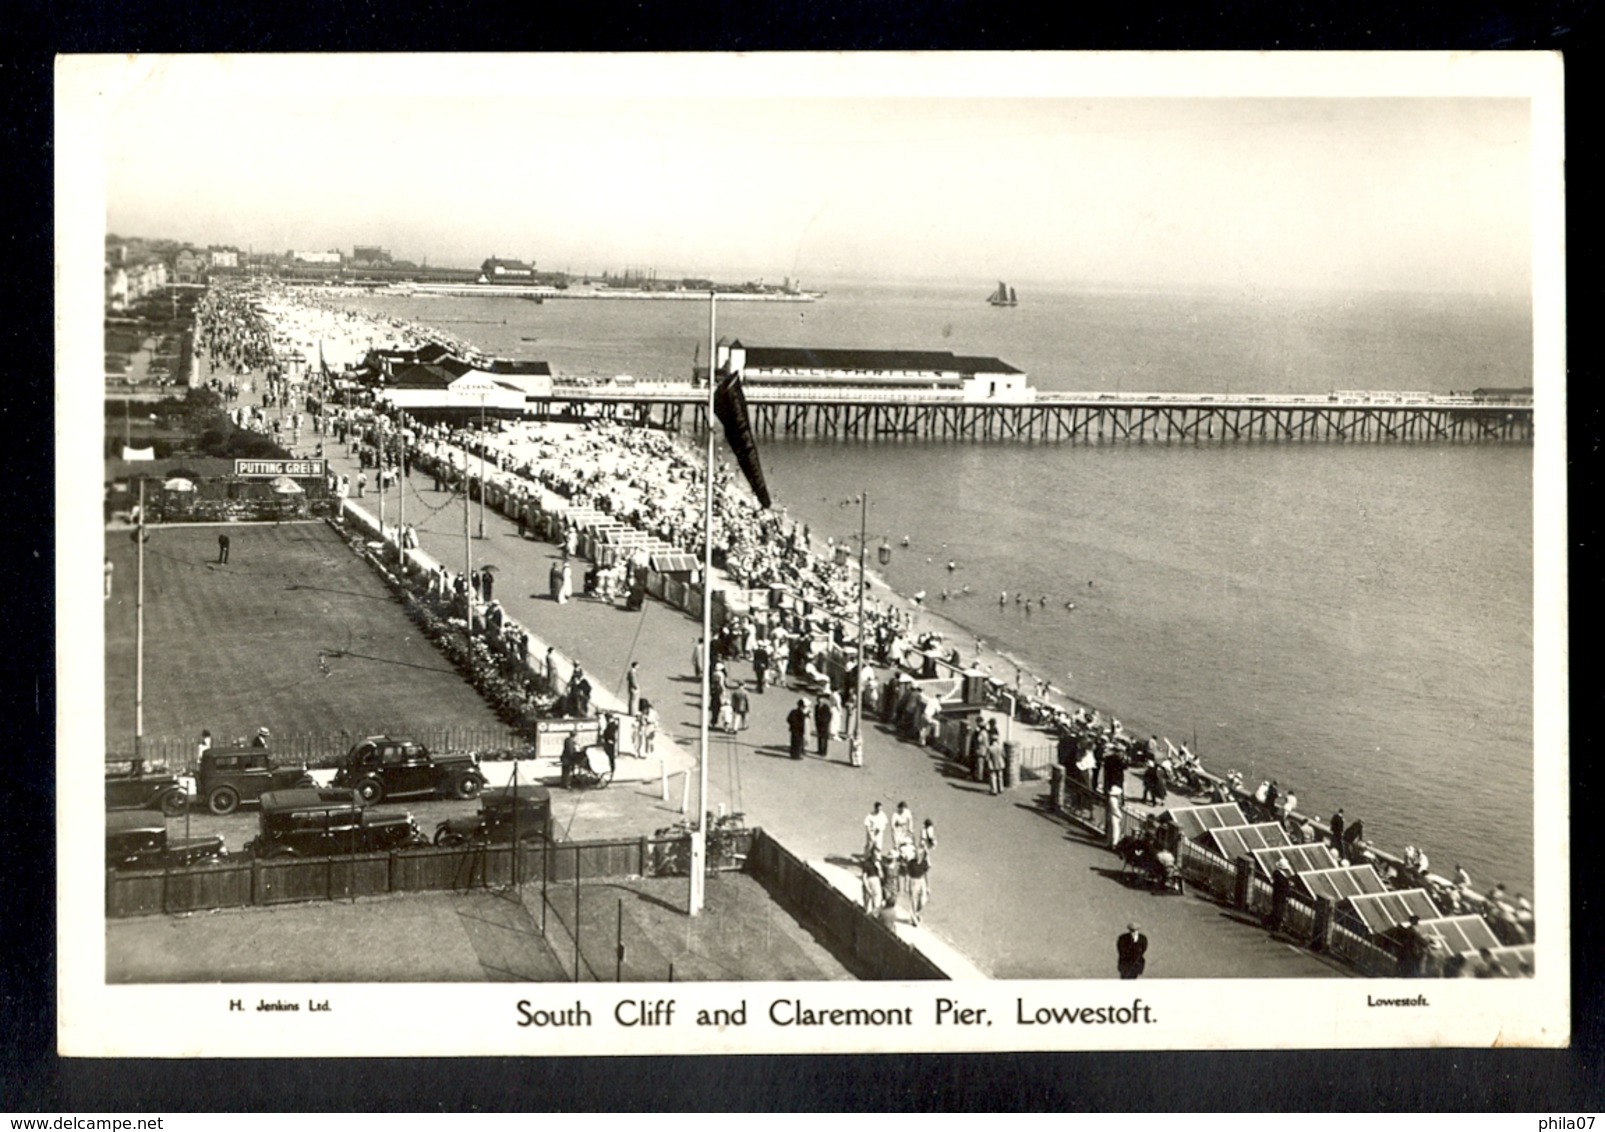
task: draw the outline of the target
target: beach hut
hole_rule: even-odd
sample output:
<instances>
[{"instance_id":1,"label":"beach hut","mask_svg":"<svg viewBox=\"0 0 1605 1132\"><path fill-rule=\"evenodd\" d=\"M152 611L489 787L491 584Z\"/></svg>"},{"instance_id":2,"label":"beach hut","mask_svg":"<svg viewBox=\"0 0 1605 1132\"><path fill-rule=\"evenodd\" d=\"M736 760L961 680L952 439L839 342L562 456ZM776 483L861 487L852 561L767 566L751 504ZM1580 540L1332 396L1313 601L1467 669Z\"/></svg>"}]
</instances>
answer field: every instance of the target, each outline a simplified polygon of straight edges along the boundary
<instances>
[{"instance_id":1,"label":"beach hut","mask_svg":"<svg viewBox=\"0 0 1605 1132\"><path fill-rule=\"evenodd\" d=\"M1209 831L1224 828L1248 826L1248 821L1236 803L1220 803L1208 805L1172 808L1166 811L1175 822L1185 840L1198 840Z\"/></svg>"},{"instance_id":2,"label":"beach hut","mask_svg":"<svg viewBox=\"0 0 1605 1132\"><path fill-rule=\"evenodd\" d=\"M1482 916L1475 914L1463 914L1456 916L1422 919L1416 927L1423 933L1436 936L1443 940L1451 952L1459 954L1474 954L1485 948L1492 950L1500 947L1500 942Z\"/></svg>"},{"instance_id":3,"label":"beach hut","mask_svg":"<svg viewBox=\"0 0 1605 1132\"><path fill-rule=\"evenodd\" d=\"M1200 839L1205 846L1211 848L1229 861L1245 856L1250 856L1254 850L1287 846L1291 844L1281 826L1275 823L1260 823L1256 824L1207 830Z\"/></svg>"},{"instance_id":4,"label":"beach hut","mask_svg":"<svg viewBox=\"0 0 1605 1132\"><path fill-rule=\"evenodd\" d=\"M1424 921L1441 917L1439 911L1423 888L1398 891L1357 895L1346 900L1339 908L1339 918L1347 925L1365 934L1381 935L1397 927L1408 924L1413 915Z\"/></svg>"},{"instance_id":5,"label":"beach hut","mask_svg":"<svg viewBox=\"0 0 1605 1132\"><path fill-rule=\"evenodd\" d=\"M684 584L691 584L692 574L700 568L697 559L692 555L677 551L663 550L654 550L649 557L649 568L669 579Z\"/></svg>"},{"instance_id":6,"label":"beach hut","mask_svg":"<svg viewBox=\"0 0 1605 1132\"><path fill-rule=\"evenodd\" d=\"M1251 854L1262 874L1270 877L1279 864L1286 863L1296 875L1306 872L1333 869L1341 863L1326 844L1291 845L1253 850Z\"/></svg>"},{"instance_id":7,"label":"beach hut","mask_svg":"<svg viewBox=\"0 0 1605 1132\"><path fill-rule=\"evenodd\" d=\"M1295 881L1297 888L1312 899L1324 896L1339 904L1356 896L1381 894L1388 891L1385 884L1372 866L1364 865L1312 870L1296 874Z\"/></svg>"}]
</instances>

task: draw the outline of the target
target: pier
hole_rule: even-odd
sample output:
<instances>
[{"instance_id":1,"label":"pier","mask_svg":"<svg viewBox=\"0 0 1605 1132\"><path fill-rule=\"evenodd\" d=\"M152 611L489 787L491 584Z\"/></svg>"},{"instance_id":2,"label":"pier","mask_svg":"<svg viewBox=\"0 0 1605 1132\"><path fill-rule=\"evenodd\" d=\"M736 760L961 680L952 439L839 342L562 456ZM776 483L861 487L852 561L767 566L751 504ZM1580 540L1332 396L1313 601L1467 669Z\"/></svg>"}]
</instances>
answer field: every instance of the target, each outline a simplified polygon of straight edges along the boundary
<instances>
[{"instance_id":1,"label":"pier","mask_svg":"<svg viewBox=\"0 0 1605 1132\"><path fill-rule=\"evenodd\" d=\"M1530 397L1486 398L1468 394L1437 395L1420 393L1314 394L1041 393L1019 400L964 400L945 391L791 388L748 384L744 387L753 431L758 437L869 440L901 439L974 441L1199 443L1230 442L1389 442L1532 443L1534 406ZM552 412L581 417L608 417L667 430L700 433L706 426L706 392L690 383L582 383L559 380L553 386Z\"/></svg>"}]
</instances>

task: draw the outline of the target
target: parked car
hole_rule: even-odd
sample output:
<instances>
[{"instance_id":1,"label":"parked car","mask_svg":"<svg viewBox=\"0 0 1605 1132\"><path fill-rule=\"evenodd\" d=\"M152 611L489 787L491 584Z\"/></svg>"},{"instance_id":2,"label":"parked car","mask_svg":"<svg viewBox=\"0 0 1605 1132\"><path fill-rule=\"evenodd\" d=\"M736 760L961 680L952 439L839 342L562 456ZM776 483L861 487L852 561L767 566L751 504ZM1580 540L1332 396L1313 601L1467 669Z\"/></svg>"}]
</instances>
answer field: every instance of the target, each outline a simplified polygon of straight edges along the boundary
<instances>
[{"instance_id":1,"label":"parked car","mask_svg":"<svg viewBox=\"0 0 1605 1132\"><path fill-rule=\"evenodd\" d=\"M550 835L551 813L550 791L537 783L514 786L510 785L482 794L479 814L446 819L438 824L433 839L436 846L451 846L469 844L511 844L516 839L520 841L548 839Z\"/></svg>"},{"instance_id":2,"label":"parked car","mask_svg":"<svg viewBox=\"0 0 1605 1132\"><path fill-rule=\"evenodd\" d=\"M134 810L158 810L170 816L182 814L188 805L188 793L176 776L168 773L107 773L105 777L107 811Z\"/></svg>"},{"instance_id":3,"label":"parked car","mask_svg":"<svg viewBox=\"0 0 1605 1132\"><path fill-rule=\"evenodd\" d=\"M276 765L267 749L247 747L232 747L209 750L203 753L197 773L197 795L215 815L230 814L243 803L255 803L264 792L316 785L304 763L296 765Z\"/></svg>"},{"instance_id":4,"label":"parked car","mask_svg":"<svg viewBox=\"0 0 1605 1132\"><path fill-rule=\"evenodd\" d=\"M297 856L324 856L348 853L388 850L409 845L428 844L411 813L368 811L357 792L347 789L301 788L266 792L260 796L259 835L245 846L256 857Z\"/></svg>"},{"instance_id":5,"label":"parked car","mask_svg":"<svg viewBox=\"0 0 1605 1132\"><path fill-rule=\"evenodd\" d=\"M487 781L479 769L476 755L433 757L426 747L414 741L386 736L371 736L360 741L351 748L333 780L334 786L355 789L366 803L375 803L387 797L409 795L441 796L468 799L478 795Z\"/></svg>"},{"instance_id":6,"label":"parked car","mask_svg":"<svg viewBox=\"0 0 1605 1132\"><path fill-rule=\"evenodd\" d=\"M217 860L226 856L222 837L214 836L170 839L164 818L136 811L116 811L107 814L106 835L106 867L113 869L183 867L206 861Z\"/></svg>"}]
</instances>

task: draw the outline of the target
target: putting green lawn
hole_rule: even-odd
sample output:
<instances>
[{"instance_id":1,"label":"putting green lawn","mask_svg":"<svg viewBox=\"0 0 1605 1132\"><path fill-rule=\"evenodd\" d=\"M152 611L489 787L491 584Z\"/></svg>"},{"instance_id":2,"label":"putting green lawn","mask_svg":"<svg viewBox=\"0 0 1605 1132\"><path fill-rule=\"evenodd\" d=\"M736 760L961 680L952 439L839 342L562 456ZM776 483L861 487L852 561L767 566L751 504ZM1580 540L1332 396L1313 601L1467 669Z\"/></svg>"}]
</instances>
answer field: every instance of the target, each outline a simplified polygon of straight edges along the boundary
<instances>
[{"instance_id":1,"label":"putting green lawn","mask_svg":"<svg viewBox=\"0 0 1605 1132\"><path fill-rule=\"evenodd\" d=\"M204 727L221 746L267 725L275 737L348 732L355 736L384 732L417 734L441 728L496 729L496 716L421 633L371 567L351 551L335 531L321 522L150 528L145 557L144 729L148 759L194 744ZM107 755L132 751L135 709L135 543L129 530L107 530L106 553L115 565L112 597L105 605ZM217 564L219 533L230 536L230 562Z\"/></svg>"}]
</instances>

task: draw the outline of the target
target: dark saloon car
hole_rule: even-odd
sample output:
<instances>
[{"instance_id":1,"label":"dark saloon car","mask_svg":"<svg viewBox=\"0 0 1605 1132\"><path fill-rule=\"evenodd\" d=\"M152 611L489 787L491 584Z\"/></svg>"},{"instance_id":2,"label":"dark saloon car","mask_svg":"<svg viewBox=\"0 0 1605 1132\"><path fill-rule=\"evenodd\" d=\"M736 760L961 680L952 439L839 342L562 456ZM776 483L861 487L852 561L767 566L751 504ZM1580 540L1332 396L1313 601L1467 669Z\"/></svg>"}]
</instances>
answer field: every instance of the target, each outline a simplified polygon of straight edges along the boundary
<instances>
[{"instance_id":1,"label":"dark saloon car","mask_svg":"<svg viewBox=\"0 0 1605 1132\"><path fill-rule=\"evenodd\" d=\"M476 796L486 782L474 755L433 756L425 746L414 741L386 736L371 736L355 744L346 756L333 781L335 786L356 789L366 803L375 803L387 797L428 795L468 799Z\"/></svg>"},{"instance_id":2,"label":"dark saloon car","mask_svg":"<svg viewBox=\"0 0 1605 1132\"><path fill-rule=\"evenodd\" d=\"M131 810L156 810L171 816L184 813L188 803L188 793L176 776L163 772L151 773L109 773L105 774L106 806L108 811Z\"/></svg>"},{"instance_id":3,"label":"dark saloon car","mask_svg":"<svg viewBox=\"0 0 1605 1132\"><path fill-rule=\"evenodd\" d=\"M247 845L247 850L260 859L281 856L319 856L388 850L409 845L428 844L412 816L404 812L367 810L357 792L347 789L299 788L267 792L260 796L259 835Z\"/></svg>"},{"instance_id":4,"label":"dark saloon car","mask_svg":"<svg viewBox=\"0 0 1605 1132\"><path fill-rule=\"evenodd\" d=\"M107 814L106 835L106 860L108 868L118 869L183 867L207 861L218 860L226 856L221 836L170 838L163 818L136 811L116 811Z\"/></svg>"},{"instance_id":5,"label":"dark saloon car","mask_svg":"<svg viewBox=\"0 0 1605 1132\"><path fill-rule=\"evenodd\" d=\"M197 776L197 795L215 815L230 814L243 803L255 803L265 792L300 787L313 787L315 783L304 764L279 765L274 762L268 750L262 748L238 747L208 750L202 754Z\"/></svg>"},{"instance_id":6,"label":"dark saloon car","mask_svg":"<svg viewBox=\"0 0 1605 1132\"><path fill-rule=\"evenodd\" d=\"M515 786L508 786L489 791L481 795L479 814L447 819L439 823L434 836L434 844L438 846L473 844L511 844L515 839L520 842L550 838L551 812L550 792L539 783Z\"/></svg>"}]
</instances>

